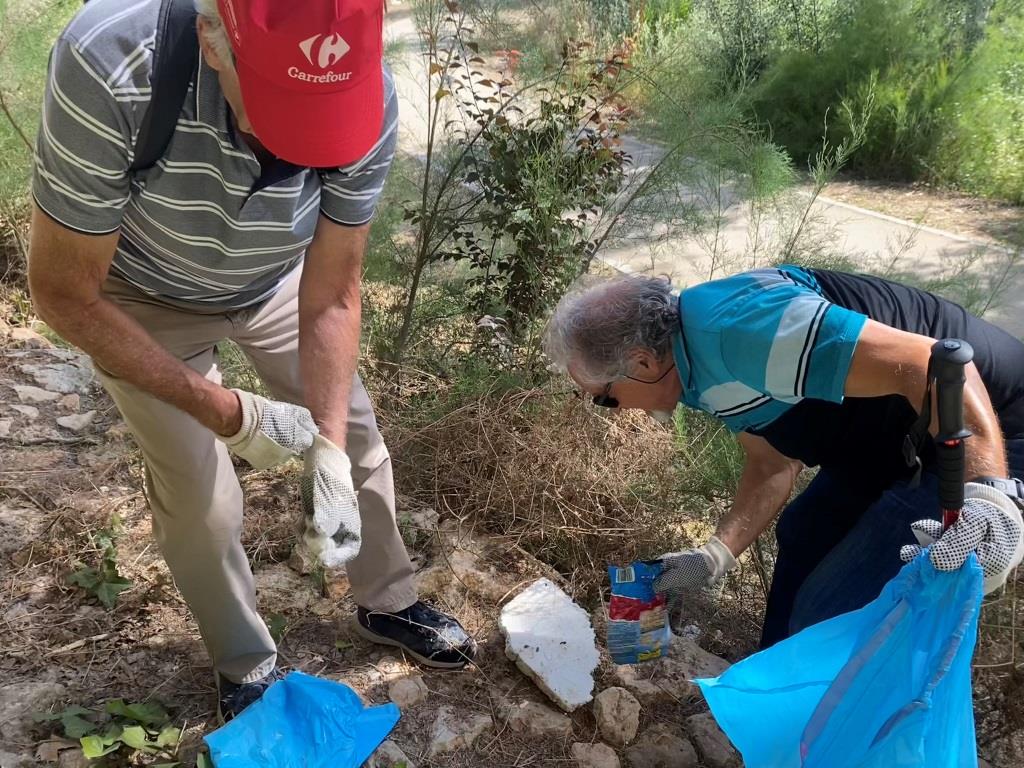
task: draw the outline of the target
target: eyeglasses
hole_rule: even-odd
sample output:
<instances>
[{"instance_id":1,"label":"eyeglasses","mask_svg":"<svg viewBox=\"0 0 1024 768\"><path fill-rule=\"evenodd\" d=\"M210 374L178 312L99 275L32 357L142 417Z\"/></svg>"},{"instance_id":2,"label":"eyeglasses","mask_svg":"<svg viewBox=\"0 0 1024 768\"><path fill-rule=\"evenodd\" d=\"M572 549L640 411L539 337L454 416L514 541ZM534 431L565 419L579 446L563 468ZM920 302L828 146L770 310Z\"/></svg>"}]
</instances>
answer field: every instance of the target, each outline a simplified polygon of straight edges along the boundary
<instances>
[{"instance_id":1,"label":"eyeglasses","mask_svg":"<svg viewBox=\"0 0 1024 768\"><path fill-rule=\"evenodd\" d=\"M610 390L616 380L626 379L645 384L656 384L663 380L676 367L674 363L657 379L652 381L640 379L627 375L623 375L614 380L607 383L600 395L593 395L593 405L609 408L618 408L620 404L618 399L610 395Z\"/></svg>"}]
</instances>

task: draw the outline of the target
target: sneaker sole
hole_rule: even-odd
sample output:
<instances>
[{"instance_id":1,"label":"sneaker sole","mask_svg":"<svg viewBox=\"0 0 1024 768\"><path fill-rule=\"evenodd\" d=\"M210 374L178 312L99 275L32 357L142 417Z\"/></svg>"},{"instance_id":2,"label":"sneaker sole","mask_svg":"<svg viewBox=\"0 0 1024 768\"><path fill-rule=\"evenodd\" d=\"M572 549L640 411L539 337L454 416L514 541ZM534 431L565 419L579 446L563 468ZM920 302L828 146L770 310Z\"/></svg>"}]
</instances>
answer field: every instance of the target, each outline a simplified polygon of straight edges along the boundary
<instances>
[{"instance_id":1,"label":"sneaker sole","mask_svg":"<svg viewBox=\"0 0 1024 768\"><path fill-rule=\"evenodd\" d=\"M363 638L374 643L399 648L411 656L420 664L430 668L455 670L464 668L472 660L468 659L456 662L440 662L421 655L400 642L376 633L365 627L359 622L357 617L353 617L351 623L354 630Z\"/></svg>"}]
</instances>

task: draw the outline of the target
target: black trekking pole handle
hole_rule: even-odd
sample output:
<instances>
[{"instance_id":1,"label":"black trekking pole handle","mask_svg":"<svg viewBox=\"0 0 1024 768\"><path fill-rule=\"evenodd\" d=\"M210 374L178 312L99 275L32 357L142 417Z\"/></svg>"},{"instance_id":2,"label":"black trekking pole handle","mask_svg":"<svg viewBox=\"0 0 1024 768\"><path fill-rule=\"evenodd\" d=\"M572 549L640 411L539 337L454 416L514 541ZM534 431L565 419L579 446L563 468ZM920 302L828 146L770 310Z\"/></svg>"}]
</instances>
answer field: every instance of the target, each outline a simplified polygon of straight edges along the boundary
<instances>
[{"instance_id":1,"label":"black trekking pole handle","mask_svg":"<svg viewBox=\"0 0 1024 768\"><path fill-rule=\"evenodd\" d=\"M954 524L958 518L964 502L965 445L964 440L973 434L964 426L963 392L965 380L965 367L973 358L973 348L965 341L954 339L938 340L932 347L929 365L929 378L934 379L938 417L938 429L935 439L935 443L939 484L939 496L944 530Z\"/></svg>"}]
</instances>

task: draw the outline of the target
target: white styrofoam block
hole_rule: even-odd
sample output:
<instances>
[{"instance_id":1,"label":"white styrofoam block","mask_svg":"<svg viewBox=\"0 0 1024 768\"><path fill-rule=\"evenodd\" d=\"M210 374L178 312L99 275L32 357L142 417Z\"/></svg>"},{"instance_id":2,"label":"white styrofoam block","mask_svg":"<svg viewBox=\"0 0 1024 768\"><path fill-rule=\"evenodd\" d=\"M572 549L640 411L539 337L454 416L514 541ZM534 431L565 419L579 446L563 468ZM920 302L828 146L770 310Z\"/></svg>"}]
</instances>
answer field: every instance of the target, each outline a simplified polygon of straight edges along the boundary
<instances>
[{"instance_id":1,"label":"white styrofoam block","mask_svg":"<svg viewBox=\"0 0 1024 768\"><path fill-rule=\"evenodd\" d=\"M564 711L570 712L592 700L593 674L599 661L594 632L587 613L556 585L547 579L539 579L509 602L502 610L499 623L506 640L505 654L550 697Z\"/></svg>"}]
</instances>

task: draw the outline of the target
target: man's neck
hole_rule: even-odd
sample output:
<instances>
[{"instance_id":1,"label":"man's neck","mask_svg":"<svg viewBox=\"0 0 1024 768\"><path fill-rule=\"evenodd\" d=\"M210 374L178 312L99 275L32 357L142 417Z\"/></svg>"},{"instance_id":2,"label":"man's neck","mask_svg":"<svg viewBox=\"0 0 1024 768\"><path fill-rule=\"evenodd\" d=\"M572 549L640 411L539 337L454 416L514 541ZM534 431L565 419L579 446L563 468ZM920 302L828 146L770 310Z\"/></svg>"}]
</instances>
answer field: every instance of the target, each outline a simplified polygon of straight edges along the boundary
<instances>
[{"instance_id":1,"label":"man's neck","mask_svg":"<svg viewBox=\"0 0 1024 768\"><path fill-rule=\"evenodd\" d=\"M239 130L238 133L243 139L253 152L261 167L266 168L276 160L276 156L267 149L254 135L243 132Z\"/></svg>"},{"instance_id":2,"label":"man's neck","mask_svg":"<svg viewBox=\"0 0 1024 768\"><path fill-rule=\"evenodd\" d=\"M265 147L254 134L248 133L244 131L240 128L236 117L233 113L229 106L229 114L230 126L236 136L241 138L253 152L257 160L264 169L270 165L276 160L276 156Z\"/></svg>"}]
</instances>

